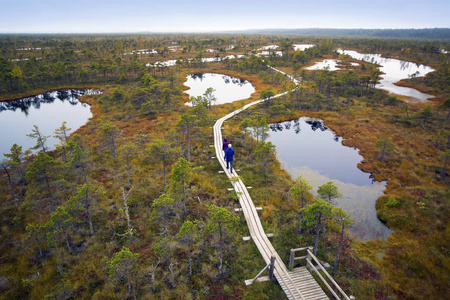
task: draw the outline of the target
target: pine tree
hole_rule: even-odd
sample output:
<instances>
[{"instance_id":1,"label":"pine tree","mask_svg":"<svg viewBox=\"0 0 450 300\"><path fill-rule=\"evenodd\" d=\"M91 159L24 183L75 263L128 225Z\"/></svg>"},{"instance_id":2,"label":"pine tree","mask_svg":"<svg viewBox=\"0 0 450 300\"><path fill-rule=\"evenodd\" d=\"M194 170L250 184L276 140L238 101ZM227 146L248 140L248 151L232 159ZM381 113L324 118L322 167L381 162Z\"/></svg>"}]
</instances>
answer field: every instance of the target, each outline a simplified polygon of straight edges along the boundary
<instances>
[{"instance_id":1,"label":"pine tree","mask_svg":"<svg viewBox=\"0 0 450 300\"><path fill-rule=\"evenodd\" d=\"M124 278L125 278L127 282L128 292L130 294L132 293L131 278L132 275L136 266L136 263L139 257L139 253L132 253L129 248L122 247L121 251L116 253L112 259L107 262L107 270L109 277L117 282Z\"/></svg>"},{"instance_id":2,"label":"pine tree","mask_svg":"<svg viewBox=\"0 0 450 300\"><path fill-rule=\"evenodd\" d=\"M164 191L166 188L167 183L166 174L166 170L167 164L171 163L173 159L178 152L177 150L173 149L173 147L166 141L162 139L155 139L150 145L148 150L148 154L151 160L156 160L161 161L163 165L164 183Z\"/></svg>"},{"instance_id":3,"label":"pine tree","mask_svg":"<svg viewBox=\"0 0 450 300\"><path fill-rule=\"evenodd\" d=\"M192 130L197 124L198 119L196 115L188 114L190 113L186 113L182 115L180 120L177 125L185 136L184 140L186 141L187 156L187 160L190 161L190 146Z\"/></svg>"},{"instance_id":4,"label":"pine tree","mask_svg":"<svg viewBox=\"0 0 450 300\"><path fill-rule=\"evenodd\" d=\"M62 124L62 126L58 128L54 131L54 137L60 140L60 146L62 149L63 153L63 157L64 161L67 161L66 150L66 146L68 142L69 132L71 129L66 126L67 122L65 120Z\"/></svg>"},{"instance_id":5,"label":"pine tree","mask_svg":"<svg viewBox=\"0 0 450 300\"><path fill-rule=\"evenodd\" d=\"M167 194L162 194L162 195L153 201L151 208L152 208L151 219L152 221L157 222L161 222L162 229L162 233L165 237L167 234L167 220L170 214L173 213L173 207L174 199Z\"/></svg>"},{"instance_id":6,"label":"pine tree","mask_svg":"<svg viewBox=\"0 0 450 300\"><path fill-rule=\"evenodd\" d=\"M379 154L379 160L382 161L388 158L393 152L395 148L395 144L394 144L390 141L389 137L382 137L377 141L375 146L379 149L380 153Z\"/></svg>"},{"instance_id":7,"label":"pine tree","mask_svg":"<svg viewBox=\"0 0 450 300\"><path fill-rule=\"evenodd\" d=\"M10 149L10 153L6 153L2 154L8 159L8 164L14 169L16 169L20 178L20 182L21 180L25 186L26 183L25 176L25 173L22 167L22 160L24 155L22 151L22 146L16 145L18 144L13 144L13 145Z\"/></svg>"},{"instance_id":8,"label":"pine tree","mask_svg":"<svg viewBox=\"0 0 450 300\"><path fill-rule=\"evenodd\" d=\"M330 217L333 206L332 204L318 197L313 204L308 205L302 209L304 212L304 216L302 220L302 227L311 227L315 230L316 234L315 243L313 253L315 256L317 251L318 245L320 232L322 227L322 223L324 222L326 217Z\"/></svg>"},{"instance_id":9,"label":"pine tree","mask_svg":"<svg viewBox=\"0 0 450 300\"><path fill-rule=\"evenodd\" d=\"M213 205L208 206L208 220L207 229L209 233L216 237L216 246L219 252L219 276L223 275L223 263L225 243L227 239L227 236L236 232L236 225L239 219L235 215L224 208Z\"/></svg>"},{"instance_id":10,"label":"pine tree","mask_svg":"<svg viewBox=\"0 0 450 300\"><path fill-rule=\"evenodd\" d=\"M258 162L261 168L261 170L264 174L264 180L267 180L268 175L270 168L273 163L274 157L276 153L275 146L270 142L260 142L259 144L258 142L256 149L254 153L256 161Z\"/></svg>"},{"instance_id":11,"label":"pine tree","mask_svg":"<svg viewBox=\"0 0 450 300\"><path fill-rule=\"evenodd\" d=\"M311 191L312 191L313 187L308 183L306 179L301 176L300 176L296 178L296 179L293 186L292 186L290 190L290 194L291 198L297 201L301 201L301 207L299 213L299 217L298 221L299 223L297 231L299 235L301 233L302 229L301 223L303 218L304 213L303 209L306 204L314 199L314 196Z\"/></svg>"},{"instance_id":12,"label":"pine tree","mask_svg":"<svg viewBox=\"0 0 450 300\"><path fill-rule=\"evenodd\" d=\"M354 221L354 219L349 216L346 211L339 207L334 207L332 210L332 216L335 221L341 226L341 231L338 249L335 260L332 273L334 275L337 269L337 267L341 250L344 236L344 232L347 227L351 225Z\"/></svg>"},{"instance_id":13,"label":"pine tree","mask_svg":"<svg viewBox=\"0 0 450 300\"><path fill-rule=\"evenodd\" d=\"M116 152L116 139L118 138L119 134L118 129L115 125L108 123L107 123L100 127L100 133L104 146L108 147L109 148L112 155L115 163L117 163L118 162Z\"/></svg>"},{"instance_id":14,"label":"pine tree","mask_svg":"<svg viewBox=\"0 0 450 300\"><path fill-rule=\"evenodd\" d=\"M187 160L183 158L179 158L177 162L173 165L171 176L171 181L169 185L169 192L174 199L181 204L184 214L188 213L187 212L185 202L187 195L187 188L190 184L192 173L191 163L187 161Z\"/></svg>"},{"instance_id":15,"label":"pine tree","mask_svg":"<svg viewBox=\"0 0 450 300\"><path fill-rule=\"evenodd\" d=\"M51 207L51 211L54 212L56 208L56 202L53 193L53 188L52 184L54 180L58 175L54 169L56 165L52 157L47 154L43 152L39 152L33 161L28 166L28 170L25 176L29 184L31 192L27 197L32 198L33 202L36 202L37 199L34 199L34 197L39 197L38 199L41 200L47 199L50 203ZM46 195L42 192L46 191Z\"/></svg>"},{"instance_id":16,"label":"pine tree","mask_svg":"<svg viewBox=\"0 0 450 300\"><path fill-rule=\"evenodd\" d=\"M192 276L192 258L194 251L195 244L198 239L198 234L197 221L192 222L188 220L183 223L183 224L179 232L176 236L183 248L185 248L187 253L187 257L189 270L189 278L193 277Z\"/></svg>"},{"instance_id":17,"label":"pine tree","mask_svg":"<svg viewBox=\"0 0 450 300\"><path fill-rule=\"evenodd\" d=\"M47 147L45 144L47 140L50 136L46 136L42 134L38 126L37 125L33 125L34 129L32 129L32 133L26 135L31 138L36 139L36 144L35 146L30 149L38 150L40 147L42 152L46 152L47 151Z\"/></svg>"}]
</instances>

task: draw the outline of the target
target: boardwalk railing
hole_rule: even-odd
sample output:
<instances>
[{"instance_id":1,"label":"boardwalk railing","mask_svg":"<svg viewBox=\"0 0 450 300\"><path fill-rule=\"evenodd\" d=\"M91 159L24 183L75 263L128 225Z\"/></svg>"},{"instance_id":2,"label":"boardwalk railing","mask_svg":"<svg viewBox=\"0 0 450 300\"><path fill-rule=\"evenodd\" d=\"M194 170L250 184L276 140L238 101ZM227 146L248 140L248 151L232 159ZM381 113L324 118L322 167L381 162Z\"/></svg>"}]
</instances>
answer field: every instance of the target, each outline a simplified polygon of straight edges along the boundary
<instances>
[{"instance_id":1,"label":"boardwalk railing","mask_svg":"<svg viewBox=\"0 0 450 300\"><path fill-rule=\"evenodd\" d=\"M300 260L305 259L306 261L306 266L310 271L312 270L316 273L323 283L328 289L331 294L337 299L341 299L335 291L326 280L319 271L317 267L321 270L326 277L331 283L338 292L342 295L342 299L350 300L354 300L356 298L353 296L347 296L346 294L334 280L329 274L326 270L323 265L311 251L313 247L302 247L304 248L291 249L289 264L289 269L293 270L294 263L296 260ZM305 251L306 249L307 255L298 257L295 257L295 253L299 251ZM312 261L314 261L317 265L316 267Z\"/></svg>"},{"instance_id":2,"label":"boardwalk railing","mask_svg":"<svg viewBox=\"0 0 450 300\"><path fill-rule=\"evenodd\" d=\"M304 248L291 249L290 254L289 266L289 270L292 270L294 265L295 261L298 260L306 259L307 257L308 256L295 257L296 252L303 251L308 250L306 249L310 249L313 247L302 247Z\"/></svg>"}]
</instances>

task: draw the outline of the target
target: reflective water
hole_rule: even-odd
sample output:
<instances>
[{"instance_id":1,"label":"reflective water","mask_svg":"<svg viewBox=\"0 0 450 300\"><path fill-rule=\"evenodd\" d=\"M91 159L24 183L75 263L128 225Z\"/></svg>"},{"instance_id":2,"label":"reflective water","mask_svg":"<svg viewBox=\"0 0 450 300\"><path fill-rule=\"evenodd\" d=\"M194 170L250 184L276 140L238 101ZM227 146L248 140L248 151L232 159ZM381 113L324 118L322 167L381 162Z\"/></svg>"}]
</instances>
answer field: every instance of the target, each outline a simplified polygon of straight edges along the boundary
<instances>
[{"instance_id":1,"label":"reflective water","mask_svg":"<svg viewBox=\"0 0 450 300\"><path fill-rule=\"evenodd\" d=\"M314 44L294 44L293 46L295 51L298 50L303 51L309 48L311 48L315 46Z\"/></svg>"},{"instance_id":2,"label":"reflective water","mask_svg":"<svg viewBox=\"0 0 450 300\"><path fill-rule=\"evenodd\" d=\"M363 158L358 154L359 150L341 145L342 138L337 136L323 124L322 120L306 117L302 117L296 120L279 123L271 124L268 140L272 142L276 147L278 157L283 167L294 179L301 175L311 184L316 192L318 187L329 181L333 181L343 195L342 199L336 200L334 204L346 210L355 220L351 230L356 237L363 241L380 238L385 239L392 231L377 219L375 205L376 199L382 195L385 188L385 182L373 181L369 173L365 173L358 169L357 165Z\"/></svg>"},{"instance_id":3,"label":"reflective water","mask_svg":"<svg viewBox=\"0 0 450 300\"><path fill-rule=\"evenodd\" d=\"M282 51L263 51L261 52L256 54L256 56L270 56L268 55L274 54L281 57L283 55Z\"/></svg>"},{"instance_id":4,"label":"reflective water","mask_svg":"<svg viewBox=\"0 0 450 300\"><path fill-rule=\"evenodd\" d=\"M264 46L258 49L259 50L271 50L276 49L280 46L276 45L267 45L269 46Z\"/></svg>"},{"instance_id":5,"label":"reflective water","mask_svg":"<svg viewBox=\"0 0 450 300\"><path fill-rule=\"evenodd\" d=\"M417 77L424 76L428 73L435 70L425 65L389 58L384 58L379 54L363 54L355 51L338 49L337 52L342 54L346 54L356 59L381 65L380 70L382 73L380 83L376 84L376 87L387 91L392 94L401 95L409 97L409 100L413 102L425 102L429 99L435 97L432 95L426 94L414 89L406 87L396 86L394 83L398 82L403 79L413 76Z\"/></svg>"},{"instance_id":6,"label":"reflective water","mask_svg":"<svg viewBox=\"0 0 450 300\"><path fill-rule=\"evenodd\" d=\"M274 45L268 45L270 46L265 46L258 49L257 51L262 51L255 56L268 56L272 53L278 56L282 56L282 51L267 51L269 50L273 50L278 48L280 46ZM230 55L222 57L206 58L202 58L202 62L207 62L222 61L226 59L240 58L247 57L246 55ZM168 67L176 65L176 60L168 60L164 61L159 61L146 64L146 66L159 67ZM296 44L292 46L295 50L299 49L301 51L305 51L303 50L316 46L312 44ZM183 62L188 63L193 62L193 59L187 59ZM231 46L227 47L226 50L230 50L234 48L232 44ZM207 52L216 52L212 49L208 49ZM323 67L318 68L323 70Z\"/></svg>"},{"instance_id":7,"label":"reflective water","mask_svg":"<svg viewBox=\"0 0 450 300\"><path fill-rule=\"evenodd\" d=\"M337 66L343 62L341 60L329 59L325 59L325 60L317 62L312 66L306 68L304 69L311 70L324 70L331 71L342 70L342 68ZM352 66L356 66L360 65L358 63L350 62L350 65Z\"/></svg>"},{"instance_id":8,"label":"reflective water","mask_svg":"<svg viewBox=\"0 0 450 300\"><path fill-rule=\"evenodd\" d=\"M281 51L272 51L278 48L280 47L276 45L269 45L271 46L266 46L258 49L258 51L265 50L255 55L260 56L268 56L273 53L274 54L281 57L283 54L283 52ZM313 44L295 44L293 45L294 51L298 50L303 51L307 49L316 46Z\"/></svg>"},{"instance_id":9,"label":"reflective water","mask_svg":"<svg viewBox=\"0 0 450 300\"><path fill-rule=\"evenodd\" d=\"M337 67L337 66L340 61L340 60L329 59L325 59L325 60L317 62L312 66L306 68L306 70L322 70L335 71L341 69Z\"/></svg>"},{"instance_id":10,"label":"reflective water","mask_svg":"<svg viewBox=\"0 0 450 300\"><path fill-rule=\"evenodd\" d=\"M168 60L166 61L160 61L146 64L146 66L160 67L164 67L175 66L176 64L176 60Z\"/></svg>"},{"instance_id":11,"label":"reflective water","mask_svg":"<svg viewBox=\"0 0 450 300\"><path fill-rule=\"evenodd\" d=\"M37 50L46 49L50 49L50 47L46 47L42 48L40 47L36 47L38 48L20 48L15 50L22 51L28 51Z\"/></svg>"},{"instance_id":12,"label":"reflective water","mask_svg":"<svg viewBox=\"0 0 450 300\"><path fill-rule=\"evenodd\" d=\"M218 61L216 62L222 61L226 59L232 59L237 58L235 59L246 57L246 55L226 55L228 56L220 57L206 58L202 58L202 62L211 62ZM168 60L164 61L159 61L146 64L147 67L151 66L154 67L164 67L175 66L176 64L176 60ZM195 59L188 59L186 60L182 60L186 63L190 63Z\"/></svg>"},{"instance_id":13,"label":"reflective water","mask_svg":"<svg viewBox=\"0 0 450 300\"><path fill-rule=\"evenodd\" d=\"M158 54L158 51L155 49L142 49L140 50L136 50L132 51L129 53L122 53L122 55L126 55L141 54Z\"/></svg>"},{"instance_id":14,"label":"reflective water","mask_svg":"<svg viewBox=\"0 0 450 300\"><path fill-rule=\"evenodd\" d=\"M79 102L78 98L85 94L97 94L97 91L87 90L62 90L45 93L34 97L29 97L18 100L4 102L0 102L0 142L0 159L4 158L3 153L9 153L11 146L15 143L23 147L23 151L32 147L36 144L36 141L26 136L32 132L33 125L37 125L43 135L49 136L53 136L55 129L61 127L63 121L67 122L67 127L72 128L71 132L73 132L86 123L92 116L89 105ZM52 148L59 141L55 138L51 137L47 141L47 146Z\"/></svg>"},{"instance_id":15,"label":"reflective water","mask_svg":"<svg viewBox=\"0 0 450 300\"><path fill-rule=\"evenodd\" d=\"M187 75L187 81L183 84L191 88L185 92L191 97L196 97L204 94L209 87L215 88L214 96L218 99L211 105L215 105L234 102L235 101L249 98L255 91L255 89L249 81L221 74L209 73L196 73ZM192 102L188 102L185 104L191 106Z\"/></svg>"},{"instance_id":16,"label":"reflective water","mask_svg":"<svg viewBox=\"0 0 450 300\"><path fill-rule=\"evenodd\" d=\"M10 59L10 61L14 62L27 61L30 59L28 58L18 58L16 59ZM40 60L43 58L41 57L37 57L34 59Z\"/></svg>"}]
</instances>

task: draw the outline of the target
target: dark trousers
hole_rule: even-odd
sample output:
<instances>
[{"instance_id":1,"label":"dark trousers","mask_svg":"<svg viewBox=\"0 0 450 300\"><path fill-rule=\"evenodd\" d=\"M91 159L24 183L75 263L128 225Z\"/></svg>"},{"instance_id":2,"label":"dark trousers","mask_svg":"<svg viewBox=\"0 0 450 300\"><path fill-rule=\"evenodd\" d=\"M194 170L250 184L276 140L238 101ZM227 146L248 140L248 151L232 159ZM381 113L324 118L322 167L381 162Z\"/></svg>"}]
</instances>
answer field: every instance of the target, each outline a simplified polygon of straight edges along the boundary
<instances>
[{"instance_id":1,"label":"dark trousers","mask_svg":"<svg viewBox=\"0 0 450 300\"><path fill-rule=\"evenodd\" d=\"M230 168L230 172L232 173L233 172L232 165L233 161L226 160L227 164L227 169Z\"/></svg>"}]
</instances>

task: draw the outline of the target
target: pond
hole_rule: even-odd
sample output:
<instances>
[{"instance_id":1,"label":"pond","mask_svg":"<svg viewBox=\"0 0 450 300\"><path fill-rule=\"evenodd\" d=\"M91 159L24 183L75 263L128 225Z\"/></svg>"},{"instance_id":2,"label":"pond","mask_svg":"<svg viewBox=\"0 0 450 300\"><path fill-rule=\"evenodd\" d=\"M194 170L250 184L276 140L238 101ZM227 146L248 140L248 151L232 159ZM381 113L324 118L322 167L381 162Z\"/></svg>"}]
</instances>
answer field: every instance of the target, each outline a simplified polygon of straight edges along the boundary
<instances>
[{"instance_id":1,"label":"pond","mask_svg":"<svg viewBox=\"0 0 450 300\"><path fill-rule=\"evenodd\" d=\"M272 51L278 48L278 46L276 45L269 45L271 46L266 46L259 49L258 50L258 51L263 50L265 50L261 52L256 54L256 56L268 56L272 54L279 56L283 56L283 52L281 51ZM298 51L303 51L309 48L311 48L315 46L316 45L310 44L295 44L293 45L294 51L300 50Z\"/></svg>"},{"instance_id":2,"label":"pond","mask_svg":"<svg viewBox=\"0 0 450 300\"><path fill-rule=\"evenodd\" d=\"M282 51L263 51L261 52L256 54L256 56L266 56L275 55L281 57L283 55Z\"/></svg>"},{"instance_id":3,"label":"pond","mask_svg":"<svg viewBox=\"0 0 450 300\"><path fill-rule=\"evenodd\" d=\"M307 70L321 70L334 71L343 69L338 65L343 63L341 60L330 59L327 59L317 62L312 66L305 68ZM352 62L349 64L352 66L357 66L360 64Z\"/></svg>"},{"instance_id":4,"label":"pond","mask_svg":"<svg viewBox=\"0 0 450 300\"><path fill-rule=\"evenodd\" d=\"M293 45L294 51L299 50L299 51L303 51L309 48L311 48L315 46L314 44L295 44Z\"/></svg>"},{"instance_id":5,"label":"pond","mask_svg":"<svg viewBox=\"0 0 450 300\"><path fill-rule=\"evenodd\" d=\"M249 98L255 91L255 89L249 81L242 79L222 74L208 73L195 73L187 75L187 81L183 84L191 88L185 92L191 97L196 97L204 94L209 87L215 88L214 96L218 99L211 105L216 105L228 103ZM191 106L192 102L188 102L185 104Z\"/></svg>"},{"instance_id":6,"label":"pond","mask_svg":"<svg viewBox=\"0 0 450 300\"><path fill-rule=\"evenodd\" d=\"M312 66L306 68L306 70L322 70L335 71L341 69L337 66L340 61L340 60L329 59L325 59L325 60L317 62Z\"/></svg>"},{"instance_id":7,"label":"pond","mask_svg":"<svg viewBox=\"0 0 450 300\"><path fill-rule=\"evenodd\" d=\"M412 76L416 77L425 76L426 74L435 71L430 67L424 65L405 61L391 58L385 58L380 55L382 54L363 54L355 51L338 49L337 52L341 54L345 54L351 56L352 58L381 65L379 70L385 74L380 75L381 79L376 87L387 91L392 94L398 95L407 96L411 102L425 102L429 99L435 97L432 95L426 94L412 88L398 86L393 84L403 79L406 79Z\"/></svg>"},{"instance_id":8,"label":"pond","mask_svg":"<svg viewBox=\"0 0 450 300\"><path fill-rule=\"evenodd\" d=\"M341 199L335 200L334 204L346 210L349 215L355 219L355 223L351 226L351 231L358 239L365 241L380 238L385 239L392 231L379 220L376 215L375 204L376 199L382 195L385 188L386 183L373 180L371 175L360 170L356 165L364 158L358 154L359 150L341 145L342 138L337 136L323 124L322 120L304 117L292 121L270 124L269 139L276 147L277 155L283 167L294 180L301 175L313 186L314 193L317 194L317 188L329 181L333 181L343 195Z\"/></svg>"},{"instance_id":9,"label":"pond","mask_svg":"<svg viewBox=\"0 0 450 300\"><path fill-rule=\"evenodd\" d=\"M282 51L272 51L280 46L274 45L270 45L269 46L265 46L256 50L261 52L256 54L256 56L268 56L272 53L278 56L282 56ZM249 56L241 54L239 55L229 55L221 57L216 57L202 58L202 62L218 62L222 61L226 59L244 58ZM175 60L168 60L164 61L158 61L145 64L148 67L166 67L175 66L178 62ZM293 44L294 51L298 50L303 51L307 49L316 46L312 44ZM194 59L186 59L182 61L189 64ZM231 46L226 49L230 50L234 48L234 46ZM321 66L320 69L324 69Z\"/></svg>"},{"instance_id":10,"label":"pond","mask_svg":"<svg viewBox=\"0 0 450 300\"><path fill-rule=\"evenodd\" d=\"M220 57L216 57L202 58L201 61L204 62L219 62L228 59L228 60L242 58L246 57L246 55L226 55L228 56ZM152 62L145 65L148 67L168 67L177 65L177 60L168 60L164 61L160 61ZM185 63L190 63L195 60L193 59L185 59L181 61Z\"/></svg>"},{"instance_id":11,"label":"pond","mask_svg":"<svg viewBox=\"0 0 450 300\"><path fill-rule=\"evenodd\" d=\"M99 92L91 90L61 90L57 91L49 92L37 96L24 98L19 100L0 102L0 134L0 159L4 158L3 153L9 153L11 146L15 143L23 147L23 152L36 144L37 141L26 136L32 132L33 125L37 125L43 135L50 136L47 141L47 146L53 148L54 145L60 143L57 139L53 137L55 129L61 127L63 121L67 121L67 127L73 129L69 132L73 132L86 123L92 116L89 105L79 102L79 97L85 94L98 94Z\"/></svg>"},{"instance_id":12,"label":"pond","mask_svg":"<svg viewBox=\"0 0 450 300\"><path fill-rule=\"evenodd\" d=\"M269 46L264 46L258 49L258 51L263 50L273 50L279 48L279 46L277 45L267 45Z\"/></svg>"}]
</instances>

